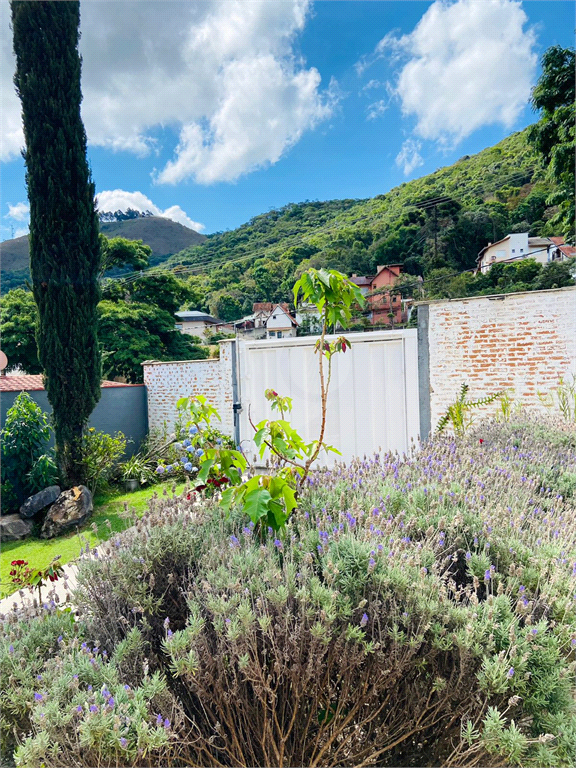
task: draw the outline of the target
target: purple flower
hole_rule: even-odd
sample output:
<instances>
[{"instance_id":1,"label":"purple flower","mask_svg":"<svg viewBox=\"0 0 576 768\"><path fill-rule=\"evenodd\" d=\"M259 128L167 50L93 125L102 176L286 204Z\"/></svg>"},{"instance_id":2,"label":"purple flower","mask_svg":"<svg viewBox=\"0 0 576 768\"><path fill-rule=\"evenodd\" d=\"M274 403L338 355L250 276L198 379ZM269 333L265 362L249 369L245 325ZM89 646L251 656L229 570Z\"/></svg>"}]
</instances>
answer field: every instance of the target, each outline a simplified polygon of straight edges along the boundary
<instances>
[{"instance_id":1,"label":"purple flower","mask_svg":"<svg viewBox=\"0 0 576 768\"><path fill-rule=\"evenodd\" d=\"M9 649L9 653L12 654L14 653L14 648L12 644L10 644Z\"/></svg>"},{"instance_id":2,"label":"purple flower","mask_svg":"<svg viewBox=\"0 0 576 768\"><path fill-rule=\"evenodd\" d=\"M368 623L369 619L368 615L365 613L364 612L360 621L360 626L363 627Z\"/></svg>"},{"instance_id":3,"label":"purple flower","mask_svg":"<svg viewBox=\"0 0 576 768\"><path fill-rule=\"evenodd\" d=\"M485 571L484 578L485 581L490 581L491 577L491 573L490 569L489 569Z\"/></svg>"},{"instance_id":4,"label":"purple flower","mask_svg":"<svg viewBox=\"0 0 576 768\"><path fill-rule=\"evenodd\" d=\"M113 697L111 695L108 699L107 704L110 708L114 708L115 705L115 701Z\"/></svg>"},{"instance_id":5,"label":"purple flower","mask_svg":"<svg viewBox=\"0 0 576 768\"><path fill-rule=\"evenodd\" d=\"M97 713L98 711L98 706L94 704L93 703L90 707L90 712L93 713Z\"/></svg>"},{"instance_id":6,"label":"purple flower","mask_svg":"<svg viewBox=\"0 0 576 768\"><path fill-rule=\"evenodd\" d=\"M171 726L170 720L169 719L165 719L164 722L164 727L166 730L170 730Z\"/></svg>"},{"instance_id":7,"label":"purple flower","mask_svg":"<svg viewBox=\"0 0 576 768\"><path fill-rule=\"evenodd\" d=\"M508 671L507 676L508 678L512 678L514 675L514 667L510 667L510 668Z\"/></svg>"},{"instance_id":8,"label":"purple flower","mask_svg":"<svg viewBox=\"0 0 576 768\"><path fill-rule=\"evenodd\" d=\"M35 700L38 701L43 701L43 697L42 694L36 692L34 695Z\"/></svg>"},{"instance_id":9,"label":"purple flower","mask_svg":"<svg viewBox=\"0 0 576 768\"><path fill-rule=\"evenodd\" d=\"M170 620L167 616L164 621L164 628L167 630L170 624Z\"/></svg>"},{"instance_id":10,"label":"purple flower","mask_svg":"<svg viewBox=\"0 0 576 768\"><path fill-rule=\"evenodd\" d=\"M126 684L125 683L124 688L126 691L130 691L130 686Z\"/></svg>"},{"instance_id":11,"label":"purple flower","mask_svg":"<svg viewBox=\"0 0 576 768\"><path fill-rule=\"evenodd\" d=\"M162 466L158 466L155 471L157 473L155 474L162 475L166 471L164 467Z\"/></svg>"},{"instance_id":12,"label":"purple flower","mask_svg":"<svg viewBox=\"0 0 576 768\"><path fill-rule=\"evenodd\" d=\"M163 718L161 714L158 714L157 716L156 725L158 726L162 726L163 724Z\"/></svg>"},{"instance_id":13,"label":"purple flower","mask_svg":"<svg viewBox=\"0 0 576 768\"><path fill-rule=\"evenodd\" d=\"M203 449L199 448L196 451L196 455L199 457L201 457L204 453Z\"/></svg>"},{"instance_id":14,"label":"purple flower","mask_svg":"<svg viewBox=\"0 0 576 768\"><path fill-rule=\"evenodd\" d=\"M123 749L126 748L127 744L127 742L126 738L122 737L121 737L119 741L120 745Z\"/></svg>"},{"instance_id":15,"label":"purple flower","mask_svg":"<svg viewBox=\"0 0 576 768\"><path fill-rule=\"evenodd\" d=\"M282 542L278 539L276 538L274 541L274 546L279 550L283 548Z\"/></svg>"},{"instance_id":16,"label":"purple flower","mask_svg":"<svg viewBox=\"0 0 576 768\"><path fill-rule=\"evenodd\" d=\"M189 472L192 471L193 467L193 465L189 462L187 462L183 464L185 470Z\"/></svg>"},{"instance_id":17,"label":"purple flower","mask_svg":"<svg viewBox=\"0 0 576 768\"><path fill-rule=\"evenodd\" d=\"M240 543L238 539L235 535L231 535L230 538L230 547L234 548L240 546Z\"/></svg>"},{"instance_id":18,"label":"purple flower","mask_svg":"<svg viewBox=\"0 0 576 768\"><path fill-rule=\"evenodd\" d=\"M76 712L78 713L82 713L83 709L81 705L78 705L76 708Z\"/></svg>"},{"instance_id":19,"label":"purple flower","mask_svg":"<svg viewBox=\"0 0 576 768\"><path fill-rule=\"evenodd\" d=\"M466 560L468 561L470 560L472 556L470 552L468 550L465 555Z\"/></svg>"},{"instance_id":20,"label":"purple flower","mask_svg":"<svg viewBox=\"0 0 576 768\"><path fill-rule=\"evenodd\" d=\"M63 641L63 636L61 635L57 638L57 642L60 643Z\"/></svg>"}]
</instances>

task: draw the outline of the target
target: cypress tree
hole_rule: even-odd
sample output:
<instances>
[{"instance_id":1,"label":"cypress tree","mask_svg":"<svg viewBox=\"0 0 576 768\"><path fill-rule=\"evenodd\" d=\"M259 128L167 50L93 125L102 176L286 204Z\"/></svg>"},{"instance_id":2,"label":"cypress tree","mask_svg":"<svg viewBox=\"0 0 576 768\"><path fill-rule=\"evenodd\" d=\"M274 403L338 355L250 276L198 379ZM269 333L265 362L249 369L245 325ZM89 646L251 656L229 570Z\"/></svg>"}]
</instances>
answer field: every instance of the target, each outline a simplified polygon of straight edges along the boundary
<instances>
[{"instance_id":1,"label":"cypress tree","mask_svg":"<svg viewBox=\"0 0 576 768\"><path fill-rule=\"evenodd\" d=\"M34 2L12 0L11 4L14 48L17 63L14 81L21 100L25 140L26 180L30 205L30 268L33 294L38 308L37 342L48 398L52 406L57 456L62 482L68 486L81 481L81 450L83 430L100 396L101 363L97 337L97 306L100 297L98 279L100 261L99 226L94 201L94 189L86 156L86 136L80 113L81 98L81 59L78 51L80 11L78 2Z\"/></svg>"}]
</instances>

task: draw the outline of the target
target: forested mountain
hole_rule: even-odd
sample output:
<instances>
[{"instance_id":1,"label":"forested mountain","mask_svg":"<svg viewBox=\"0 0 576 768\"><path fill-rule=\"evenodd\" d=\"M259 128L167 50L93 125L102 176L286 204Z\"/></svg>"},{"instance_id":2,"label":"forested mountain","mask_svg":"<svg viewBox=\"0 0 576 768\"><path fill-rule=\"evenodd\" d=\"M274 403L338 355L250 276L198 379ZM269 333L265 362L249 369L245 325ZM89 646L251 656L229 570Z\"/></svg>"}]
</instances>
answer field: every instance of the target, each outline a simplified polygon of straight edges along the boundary
<instances>
[{"instance_id":1,"label":"forested mountain","mask_svg":"<svg viewBox=\"0 0 576 768\"><path fill-rule=\"evenodd\" d=\"M528 143L526 130L510 136L496 145L427 176L405 183L385 194L367 200L339 200L293 204L259 215L235 230L210 235L202 245L188 248L168 259L163 265L189 281L194 297L189 306L196 309L207 309L224 319L235 319L251 309L253 302L287 300L296 275L310 266L336 268L348 273L372 274L379 264L402 263L407 274L428 276L439 268L460 271L473 268L480 248L510 232L527 231L531 234L558 234L547 221L556 211L545 202L555 188L533 147ZM449 197L448 201L434 208L418 208L417 204L436 197Z\"/></svg>"},{"instance_id":2,"label":"forested mountain","mask_svg":"<svg viewBox=\"0 0 576 768\"><path fill-rule=\"evenodd\" d=\"M177 222L159 216L147 215L117 220L104 220L100 222L100 231L109 238L120 237L132 240L140 240L151 248L150 264L154 266L162 263L169 256L179 252L183 249L204 242L205 236ZM3 242L0 245L2 276L2 292L6 293L10 288L22 287L29 278L29 254L28 235Z\"/></svg>"}]
</instances>

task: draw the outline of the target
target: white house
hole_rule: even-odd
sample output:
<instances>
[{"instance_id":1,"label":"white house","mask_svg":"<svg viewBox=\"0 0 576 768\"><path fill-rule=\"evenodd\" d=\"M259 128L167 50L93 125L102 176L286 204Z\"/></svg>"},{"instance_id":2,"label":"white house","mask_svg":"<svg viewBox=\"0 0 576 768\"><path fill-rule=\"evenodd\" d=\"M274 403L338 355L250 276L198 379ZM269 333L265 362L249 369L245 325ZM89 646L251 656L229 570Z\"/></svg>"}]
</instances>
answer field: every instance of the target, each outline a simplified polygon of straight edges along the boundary
<instances>
[{"instance_id":1,"label":"white house","mask_svg":"<svg viewBox=\"0 0 576 768\"><path fill-rule=\"evenodd\" d=\"M234 326L239 334L252 338L283 338L297 335L298 321L290 313L288 304L284 303L278 304L271 302L261 302L253 304L253 314L235 322Z\"/></svg>"},{"instance_id":2,"label":"white house","mask_svg":"<svg viewBox=\"0 0 576 768\"><path fill-rule=\"evenodd\" d=\"M501 240L494 243L490 243L479 252L477 260L477 272L487 273L493 264L501 262L509 262L529 258L535 259L538 263L545 264L555 260L563 261L576 253L576 249L565 245L563 237L529 237L527 233L515 233L508 235Z\"/></svg>"},{"instance_id":3,"label":"white house","mask_svg":"<svg viewBox=\"0 0 576 768\"><path fill-rule=\"evenodd\" d=\"M288 310L278 303L273 308L266 322L267 338L272 338L295 337L297 334L298 323Z\"/></svg>"},{"instance_id":4,"label":"white house","mask_svg":"<svg viewBox=\"0 0 576 768\"><path fill-rule=\"evenodd\" d=\"M200 337L204 342L206 339L206 332L215 326L221 324L221 321L203 312L197 311L179 311L174 314L179 319L175 327L182 333Z\"/></svg>"}]
</instances>

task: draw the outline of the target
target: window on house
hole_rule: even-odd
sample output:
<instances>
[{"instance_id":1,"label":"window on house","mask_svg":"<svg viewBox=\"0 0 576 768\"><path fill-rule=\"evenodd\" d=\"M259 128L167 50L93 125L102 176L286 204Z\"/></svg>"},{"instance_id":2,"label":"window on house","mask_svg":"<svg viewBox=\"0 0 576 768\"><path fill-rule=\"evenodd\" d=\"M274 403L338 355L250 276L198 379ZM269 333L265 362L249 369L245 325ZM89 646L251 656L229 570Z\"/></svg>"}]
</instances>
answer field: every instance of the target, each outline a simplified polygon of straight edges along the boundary
<instances>
[{"instance_id":1,"label":"window on house","mask_svg":"<svg viewBox=\"0 0 576 768\"><path fill-rule=\"evenodd\" d=\"M277 334L273 331L269 331L270 338L271 337L275 337L276 335Z\"/></svg>"},{"instance_id":2,"label":"window on house","mask_svg":"<svg viewBox=\"0 0 576 768\"><path fill-rule=\"evenodd\" d=\"M521 247L520 252L523 253L524 249L523 250Z\"/></svg>"},{"instance_id":3,"label":"window on house","mask_svg":"<svg viewBox=\"0 0 576 768\"><path fill-rule=\"evenodd\" d=\"M179 324L175 324L175 328L178 330L182 330L182 326L183 327L181 323Z\"/></svg>"},{"instance_id":4,"label":"window on house","mask_svg":"<svg viewBox=\"0 0 576 768\"><path fill-rule=\"evenodd\" d=\"M515 249L512 249L512 253L515 253Z\"/></svg>"},{"instance_id":5,"label":"window on house","mask_svg":"<svg viewBox=\"0 0 576 768\"><path fill-rule=\"evenodd\" d=\"M278 331L277 334L277 338L282 338L282 331Z\"/></svg>"}]
</instances>

